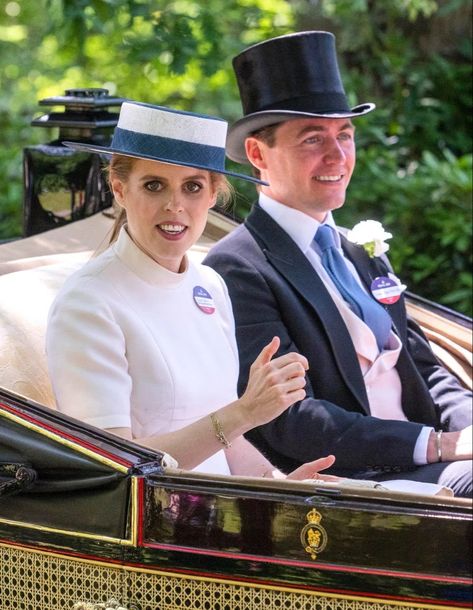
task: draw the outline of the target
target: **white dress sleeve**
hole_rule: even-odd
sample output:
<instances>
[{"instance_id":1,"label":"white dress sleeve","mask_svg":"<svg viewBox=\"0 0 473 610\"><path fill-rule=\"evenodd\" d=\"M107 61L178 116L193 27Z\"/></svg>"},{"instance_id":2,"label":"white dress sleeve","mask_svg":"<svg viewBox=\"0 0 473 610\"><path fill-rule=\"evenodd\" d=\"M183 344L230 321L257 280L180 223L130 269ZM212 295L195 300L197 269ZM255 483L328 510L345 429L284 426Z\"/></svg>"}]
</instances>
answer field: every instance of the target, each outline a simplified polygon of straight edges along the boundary
<instances>
[{"instance_id":1,"label":"white dress sleeve","mask_svg":"<svg viewBox=\"0 0 473 610\"><path fill-rule=\"evenodd\" d=\"M56 399L58 410L100 428L121 427L131 427L130 400L132 381L128 373L125 338L121 329L114 318L113 312L109 303L94 292L92 282L85 281L61 293L54 303L50 311L46 339L46 349L51 380Z\"/></svg>"}]
</instances>

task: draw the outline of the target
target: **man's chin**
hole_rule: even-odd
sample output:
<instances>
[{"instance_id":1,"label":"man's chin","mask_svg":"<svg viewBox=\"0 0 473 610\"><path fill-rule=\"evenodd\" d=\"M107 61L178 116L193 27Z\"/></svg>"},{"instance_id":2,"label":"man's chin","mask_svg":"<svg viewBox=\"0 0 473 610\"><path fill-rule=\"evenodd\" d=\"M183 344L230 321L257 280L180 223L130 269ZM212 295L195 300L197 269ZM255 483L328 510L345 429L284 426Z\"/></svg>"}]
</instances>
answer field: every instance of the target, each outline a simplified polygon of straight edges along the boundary
<instances>
[{"instance_id":1,"label":"man's chin","mask_svg":"<svg viewBox=\"0 0 473 610\"><path fill-rule=\"evenodd\" d=\"M344 206L345 201L345 197L339 199L335 199L335 198L328 201L326 201L321 204L319 204L320 210L326 212L324 213L328 213L336 210Z\"/></svg>"},{"instance_id":2,"label":"man's chin","mask_svg":"<svg viewBox=\"0 0 473 610\"><path fill-rule=\"evenodd\" d=\"M335 203L334 203L332 208L330 209L335 210L341 208L345 203L345 198L342 199L342 200Z\"/></svg>"}]
</instances>

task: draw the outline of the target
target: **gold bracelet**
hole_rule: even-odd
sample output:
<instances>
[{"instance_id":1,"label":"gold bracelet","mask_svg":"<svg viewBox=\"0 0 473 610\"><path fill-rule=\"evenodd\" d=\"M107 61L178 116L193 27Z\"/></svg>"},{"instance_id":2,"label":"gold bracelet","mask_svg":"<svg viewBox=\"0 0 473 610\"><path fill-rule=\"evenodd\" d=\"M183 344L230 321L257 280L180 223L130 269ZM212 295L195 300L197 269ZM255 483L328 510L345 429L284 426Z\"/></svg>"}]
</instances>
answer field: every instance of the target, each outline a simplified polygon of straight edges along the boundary
<instances>
[{"instance_id":1,"label":"gold bracelet","mask_svg":"<svg viewBox=\"0 0 473 610\"><path fill-rule=\"evenodd\" d=\"M442 434L442 430L436 432L436 448L437 452L438 462L442 462L442 451L441 442Z\"/></svg>"},{"instance_id":2,"label":"gold bracelet","mask_svg":"<svg viewBox=\"0 0 473 610\"><path fill-rule=\"evenodd\" d=\"M215 413L211 413L210 416L215 433L216 437L226 448L230 448L231 444L226 437L224 433L221 425Z\"/></svg>"}]
</instances>

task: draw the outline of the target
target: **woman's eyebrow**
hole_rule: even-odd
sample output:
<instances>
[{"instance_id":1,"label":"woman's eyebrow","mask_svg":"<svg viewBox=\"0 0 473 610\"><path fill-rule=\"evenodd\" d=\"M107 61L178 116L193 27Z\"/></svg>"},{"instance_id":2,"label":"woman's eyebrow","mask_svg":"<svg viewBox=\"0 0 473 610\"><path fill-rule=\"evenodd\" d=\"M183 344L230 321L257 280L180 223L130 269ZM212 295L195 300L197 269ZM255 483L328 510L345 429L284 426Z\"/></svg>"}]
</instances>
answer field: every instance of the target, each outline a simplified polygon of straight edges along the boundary
<instances>
[{"instance_id":1,"label":"woman's eyebrow","mask_svg":"<svg viewBox=\"0 0 473 610\"><path fill-rule=\"evenodd\" d=\"M140 179L141 181L154 180L165 180L165 178L161 176L153 174L149 174L147 175L141 176Z\"/></svg>"},{"instance_id":2,"label":"woman's eyebrow","mask_svg":"<svg viewBox=\"0 0 473 610\"><path fill-rule=\"evenodd\" d=\"M164 176L163 176L156 174L150 174L140 177L140 181L156 180L165 181L169 179ZM200 179L202 180L206 178L206 174L204 173L194 174L187 176L184 177L184 180L193 180Z\"/></svg>"}]
</instances>

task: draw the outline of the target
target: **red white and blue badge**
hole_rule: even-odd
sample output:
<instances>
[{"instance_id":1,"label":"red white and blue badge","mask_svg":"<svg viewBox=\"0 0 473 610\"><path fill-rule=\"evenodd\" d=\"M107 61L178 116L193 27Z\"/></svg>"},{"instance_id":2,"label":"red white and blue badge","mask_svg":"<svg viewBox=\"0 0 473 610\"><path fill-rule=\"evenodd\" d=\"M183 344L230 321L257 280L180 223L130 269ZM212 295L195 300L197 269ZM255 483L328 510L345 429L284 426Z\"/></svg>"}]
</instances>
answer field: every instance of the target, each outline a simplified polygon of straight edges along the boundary
<instances>
[{"instance_id":1,"label":"red white and blue badge","mask_svg":"<svg viewBox=\"0 0 473 610\"><path fill-rule=\"evenodd\" d=\"M399 300L402 293L406 288L393 274L389 274L389 277L385 276L380 276L374 279L370 288L372 294L377 301L381 303L390 305L395 303Z\"/></svg>"},{"instance_id":2,"label":"red white and blue badge","mask_svg":"<svg viewBox=\"0 0 473 610\"><path fill-rule=\"evenodd\" d=\"M200 286L195 286L193 289L193 299L198 308L205 314L213 314L215 311L215 307L214 302L212 297L207 290Z\"/></svg>"}]
</instances>

